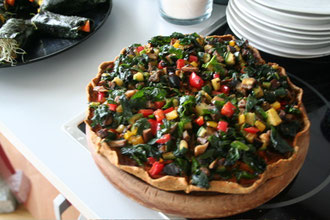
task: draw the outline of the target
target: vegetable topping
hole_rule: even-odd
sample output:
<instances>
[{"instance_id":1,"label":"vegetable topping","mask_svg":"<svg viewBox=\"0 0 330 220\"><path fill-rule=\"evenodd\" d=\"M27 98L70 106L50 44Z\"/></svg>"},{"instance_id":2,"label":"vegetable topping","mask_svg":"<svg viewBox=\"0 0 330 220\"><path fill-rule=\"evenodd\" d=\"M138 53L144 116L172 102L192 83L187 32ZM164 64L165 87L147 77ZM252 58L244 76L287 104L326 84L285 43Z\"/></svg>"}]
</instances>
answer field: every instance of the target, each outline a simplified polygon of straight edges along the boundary
<instances>
[{"instance_id":1,"label":"vegetable topping","mask_svg":"<svg viewBox=\"0 0 330 220\"><path fill-rule=\"evenodd\" d=\"M301 115L294 90L290 87L286 76L282 74L279 67L273 64L265 64L261 62L246 41L212 37L204 38L196 33L185 35L176 32L169 36L157 36L152 38L147 45L134 44L128 47L103 74L95 88L95 100L89 104L92 116L90 121L94 131L103 131L99 135L105 142L114 144L114 141L124 140L116 145L130 163L144 168L152 178L159 178L166 175L185 177L193 184L199 187L208 188L211 180L224 180L246 185L252 184L265 170L267 165L283 158L289 158L294 150L290 143L302 127Z\"/></svg>"}]
</instances>

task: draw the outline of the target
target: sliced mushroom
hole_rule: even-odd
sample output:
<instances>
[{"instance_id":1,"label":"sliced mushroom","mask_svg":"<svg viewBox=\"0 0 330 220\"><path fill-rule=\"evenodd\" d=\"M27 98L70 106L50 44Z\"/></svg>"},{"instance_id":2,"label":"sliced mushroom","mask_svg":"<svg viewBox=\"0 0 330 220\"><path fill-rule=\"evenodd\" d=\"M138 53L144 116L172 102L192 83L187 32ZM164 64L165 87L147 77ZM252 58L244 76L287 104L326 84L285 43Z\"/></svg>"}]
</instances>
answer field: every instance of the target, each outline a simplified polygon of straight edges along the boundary
<instances>
[{"instance_id":1,"label":"sliced mushroom","mask_svg":"<svg viewBox=\"0 0 330 220\"><path fill-rule=\"evenodd\" d=\"M183 133L183 139L188 142L189 142L190 138L189 134L187 130L186 129Z\"/></svg>"},{"instance_id":2,"label":"sliced mushroom","mask_svg":"<svg viewBox=\"0 0 330 220\"><path fill-rule=\"evenodd\" d=\"M99 136L99 137L103 139L104 138L108 135L108 133L107 129L100 129L100 130L95 133Z\"/></svg>"},{"instance_id":3,"label":"sliced mushroom","mask_svg":"<svg viewBox=\"0 0 330 220\"><path fill-rule=\"evenodd\" d=\"M209 166L209 169L213 169L217 167L218 163L218 159L216 159L212 162L211 163Z\"/></svg>"},{"instance_id":4,"label":"sliced mushroom","mask_svg":"<svg viewBox=\"0 0 330 220\"><path fill-rule=\"evenodd\" d=\"M103 121L101 125L103 126L107 126L111 124L113 121L113 119L111 115L107 115L109 116L106 118L107 119Z\"/></svg>"},{"instance_id":5,"label":"sliced mushroom","mask_svg":"<svg viewBox=\"0 0 330 220\"><path fill-rule=\"evenodd\" d=\"M148 142L153 137L151 128L147 129L143 131L143 136L144 142Z\"/></svg>"},{"instance_id":6,"label":"sliced mushroom","mask_svg":"<svg viewBox=\"0 0 330 220\"><path fill-rule=\"evenodd\" d=\"M242 83L237 83L235 88L236 90L237 91L243 95L246 96L247 91L246 93L246 89L243 88Z\"/></svg>"},{"instance_id":7,"label":"sliced mushroom","mask_svg":"<svg viewBox=\"0 0 330 220\"><path fill-rule=\"evenodd\" d=\"M198 156L204 153L206 150L209 144L209 142L206 143L202 145L197 145L194 149L194 155L197 156Z\"/></svg>"},{"instance_id":8,"label":"sliced mushroom","mask_svg":"<svg viewBox=\"0 0 330 220\"><path fill-rule=\"evenodd\" d=\"M159 82L160 78L160 76L161 72L159 71L152 71L154 72L150 75L149 80L151 82Z\"/></svg>"},{"instance_id":9,"label":"sliced mushroom","mask_svg":"<svg viewBox=\"0 0 330 220\"><path fill-rule=\"evenodd\" d=\"M245 99L241 99L238 103L238 107L241 108L245 108L246 104L246 100Z\"/></svg>"},{"instance_id":10,"label":"sliced mushroom","mask_svg":"<svg viewBox=\"0 0 330 220\"><path fill-rule=\"evenodd\" d=\"M124 147L125 146L127 141L124 139L122 140L116 140L108 142L109 146L112 147Z\"/></svg>"},{"instance_id":11,"label":"sliced mushroom","mask_svg":"<svg viewBox=\"0 0 330 220\"><path fill-rule=\"evenodd\" d=\"M92 89L95 91L100 92L108 92L108 90L102 86L96 86Z\"/></svg>"},{"instance_id":12,"label":"sliced mushroom","mask_svg":"<svg viewBox=\"0 0 330 220\"><path fill-rule=\"evenodd\" d=\"M263 143L263 147L269 146L268 145L270 142L270 130L267 131L267 132L260 135L259 137L262 143Z\"/></svg>"},{"instance_id":13,"label":"sliced mushroom","mask_svg":"<svg viewBox=\"0 0 330 220\"><path fill-rule=\"evenodd\" d=\"M149 53L148 56L150 59L156 60L157 59L157 55L153 53Z\"/></svg>"},{"instance_id":14,"label":"sliced mushroom","mask_svg":"<svg viewBox=\"0 0 330 220\"><path fill-rule=\"evenodd\" d=\"M281 83L276 79L274 79L270 81L271 85L272 90L273 89L276 89L281 86Z\"/></svg>"},{"instance_id":15,"label":"sliced mushroom","mask_svg":"<svg viewBox=\"0 0 330 220\"><path fill-rule=\"evenodd\" d=\"M209 140L206 138L202 137L198 137L197 140L200 144L204 144Z\"/></svg>"},{"instance_id":16,"label":"sliced mushroom","mask_svg":"<svg viewBox=\"0 0 330 220\"><path fill-rule=\"evenodd\" d=\"M108 85L110 89L114 89L116 87L116 83L115 83L111 81L110 82L109 80Z\"/></svg>"},{"instance_id":17,"label":"sliced mushroom","mask_svg":"<svg viewBox=\"0 0 330 220\"><path fill-rule=\"evenodd\" d=\"M184 72L195 72L199 71L199 68L197 67L189 66L185 66L181 68Z\"/></svg>"},{"instance_id":18,"label":"sliced mushroom","mask_svg":"<svg viewBox=\"0 0 330 220\"><path fill-rule=\"evenodd\" d=\"M125 96L128 98L129 98L134 95L137 91L138 90L129 90L125 92Z\"/></svg>"},{"instance_id":19,"label":"sliced mushroom","mask_svg":"<svg viewBox=\"0 0 330 220\"><path fill-rule=\"evenodd\" d=\"M213 54L214 55L216 56L217 61L221 63L222 61L223 63L224 59L217 51L214 51Z\"/></svg>"},{"instance_id":20,"label":"sliced mushroom","mask_svg":"<svg viewBox=\"0 0 330 220\"><path fill-rule=\"evenodd\" d=\"M114 99L115 102L118 103L120 102L120 96L116 96Z\"/></svg>"}]
</instances>

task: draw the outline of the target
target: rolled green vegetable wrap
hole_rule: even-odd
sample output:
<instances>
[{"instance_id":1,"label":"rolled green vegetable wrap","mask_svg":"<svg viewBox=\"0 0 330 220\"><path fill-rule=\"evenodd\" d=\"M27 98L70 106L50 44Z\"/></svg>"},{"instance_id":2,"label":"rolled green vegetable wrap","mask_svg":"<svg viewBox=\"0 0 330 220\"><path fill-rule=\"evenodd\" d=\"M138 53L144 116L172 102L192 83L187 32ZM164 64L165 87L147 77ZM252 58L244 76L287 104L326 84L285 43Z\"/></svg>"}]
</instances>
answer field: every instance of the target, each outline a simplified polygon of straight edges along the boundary
<instances>
[{"instance_id":1,"label":"rolled green vegetable wrap","mask_svg":"<svg viewBox=\"0 0 330 220\"><path fill-rule=\"evenodd\" d=\"M111 0L41 0L41 10L44 11L50 11L56 13L67 15L75 15L81 12L87 11L101 4L103 4L108 2Z\"/></svg>"},{"instance_id":2,"label":"rolled green vegetable wrap","mask_svg":"<svg viewBox=\"0 0 330 220\"><path fill-rule=\"evenodd\" d=\"M36 26L38 31L43 34L53 36L53 37L74 39L82 37L90 32L92 23L90 19L82 17L74 16L67 16L54 13L46 11L43 11L37 14L31 19L32 23Z\"/></svg>"},{"instance_id":3,"label":"rolled green vegetable wrap","mask_svg":"<svg viewBox=\"0 0 330 220\"><path fill-rule=\"evenodd\" d=\"M39 5L36 0L3 0L3 4L5 11L10 13L13 17L18 18L28 19L38 12Z\"/></svg>"},{"instance_id":4,"label":"rolled green vegetable wrap","mask_svg":"<svg viewBox=\"0 0 330 220\"><path fill-rule=\"evenodd\" d=\"M21 19L11 18L0 28L0 63L9 63L14 64L18 55L21 54L25 54L24 49L28 47L28 46L33 40L35 32L35 26L31 24L30 20L25 20Z\"/></svg>"}]
</instances>

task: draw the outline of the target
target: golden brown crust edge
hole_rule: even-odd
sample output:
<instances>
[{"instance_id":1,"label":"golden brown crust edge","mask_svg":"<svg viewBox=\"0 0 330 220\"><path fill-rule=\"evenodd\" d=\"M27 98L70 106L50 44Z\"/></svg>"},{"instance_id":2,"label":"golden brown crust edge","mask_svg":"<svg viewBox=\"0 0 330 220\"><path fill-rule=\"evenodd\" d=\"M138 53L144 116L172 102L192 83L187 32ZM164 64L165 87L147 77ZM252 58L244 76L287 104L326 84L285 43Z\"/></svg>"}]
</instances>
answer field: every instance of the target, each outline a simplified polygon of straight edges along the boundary
<instances>
[{"instance_id":1,"label":"golden brown crust edge","mask_svg":"<svg viewBox=\"0 0 330 220\"><path fill-rule=\"evenodd\" d=\"M147 172L143 168L134 166L123 165L119 163L119 159L120 155L114 150L112 149L97 136L90 126L90 112L88 109L86 122L87 138L90 139L94 149L99 153L104 156L113 164L117 167L125 171L138 177L153 186L160 189L168 191L184 191L187 193L194 191L203 191L238 194L246 194L252 192L269 179L280 176L287 172L297 173L300 169L304 160L308 149L308 145L305 145L307 149L301 149L300 146L304 146L300 142L300 137L309 135L310 122L309 121L305 110L302 104L302 98L303 90L292 83L288 77L289 86L297 93L296 97L299 108L302 113L302 119L304 123L304 127L296 136L293 141L294 153L289 159L281 159L273 164L269 164L263 174L261 174L260 178L251 185L247 187L245 187L237 183L226 181L210 181L210 188L206 189L189 184L185 177L164 176L160 178L156 179L151 178ZM101 75L108 66L114 65L114 61L101 63L97 76L87 85L87 91L88 101L95 100L93 89L95 85L99 82ZM231 35L225 35L223 36L208 36L227 40L236 39ZM252 47L253 50L260 63L266 63L260 56L259 51ZM288 76L287 75L283 67L279 67L282 75ZM271 65L275 63L267 63Z\"/></svg>"}]
</instances>

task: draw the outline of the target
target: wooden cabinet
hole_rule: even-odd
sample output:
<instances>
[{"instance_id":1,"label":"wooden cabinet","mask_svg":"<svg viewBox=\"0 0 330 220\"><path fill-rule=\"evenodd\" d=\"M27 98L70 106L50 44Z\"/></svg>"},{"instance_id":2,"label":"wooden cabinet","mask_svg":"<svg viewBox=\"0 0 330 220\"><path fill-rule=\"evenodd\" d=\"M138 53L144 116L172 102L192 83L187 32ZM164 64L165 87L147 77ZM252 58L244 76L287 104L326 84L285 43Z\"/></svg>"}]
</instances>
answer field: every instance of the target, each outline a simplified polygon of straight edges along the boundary
<instances>
[{"instance_id":1,"label":"wooden cabinet","mask_svg":"<svg viewBox=\"0 0 330 220\"><path fill-rule=\"evenodd\" d=\"M31 183L31 187L29 195L27 201L23 204L33 216L37 219L55 219L55 216L53 208L53 201L56 196L60 193L38 170L15 148L0 132L0 142L2 146L4 151L15 170L22 170L29 179ZM71 206L62 214L62 219L78 219L79 214L78 210Z\"/></svg>"}]
</instances>

